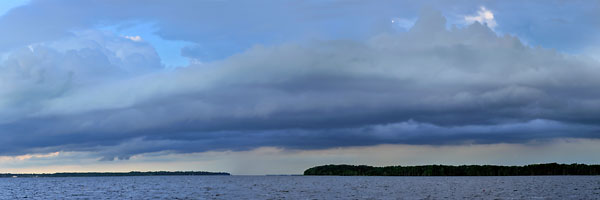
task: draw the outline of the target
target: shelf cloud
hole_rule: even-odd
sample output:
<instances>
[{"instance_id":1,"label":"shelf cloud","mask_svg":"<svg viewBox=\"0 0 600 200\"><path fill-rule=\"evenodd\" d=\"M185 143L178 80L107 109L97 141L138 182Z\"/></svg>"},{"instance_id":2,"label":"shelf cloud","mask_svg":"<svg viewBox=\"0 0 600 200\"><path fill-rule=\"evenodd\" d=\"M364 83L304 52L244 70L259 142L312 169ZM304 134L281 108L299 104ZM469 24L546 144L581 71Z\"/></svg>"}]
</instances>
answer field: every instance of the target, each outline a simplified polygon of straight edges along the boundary
<instances>
[{"instance_id":1,"label":"shelf cloud","mask_svg":"<svg viewBox=\"0 0 600 200\"><path fill-rule=\"evenodd\" d=\"M561 53L554 50L524 45L516 36L498 34L491 29L495 26L493 14L483 7L469 26L446 28L446 18L436 10L423 10L414 25L406 32L381 33L364 40L313 40L303 43L285 42L274 44L256 45L227 57L174 69L165 69L153 47L139 36L121 36L100 31L75 30L65 35L59 31L43 37L37 36L21 41L0 41L11 49L0 65L0 154L7 156L29 154L44 155L55 152L70 151L94 152L104 160L126 159L137 154L166 151L184 153L226 150L240 151L266 147L312 150L339 147L397 144L422 145L521 143L560 138L598 138L600 134L600 93L596 92L600 83L600 63L590 58ZM82 21L77 24L62 24L76 29L89 22ZM0 27L9 22L0 20ZM19 16L17 12L7 17Z\"/></svg>"}]
</instances>

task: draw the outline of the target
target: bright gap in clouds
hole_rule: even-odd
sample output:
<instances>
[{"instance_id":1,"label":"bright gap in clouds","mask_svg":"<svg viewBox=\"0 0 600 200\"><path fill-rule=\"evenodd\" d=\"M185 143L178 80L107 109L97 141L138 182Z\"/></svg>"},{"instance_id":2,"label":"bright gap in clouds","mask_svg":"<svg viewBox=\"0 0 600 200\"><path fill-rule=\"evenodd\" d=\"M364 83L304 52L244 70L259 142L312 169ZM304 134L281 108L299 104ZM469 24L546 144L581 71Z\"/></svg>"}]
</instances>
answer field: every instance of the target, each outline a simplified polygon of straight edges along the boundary
<instances>
[{"instance_id":1,"label":"bright gap in clouds","mask_svg":"<svg viewBox=\"0 0 600 200\"><path fill-rule=\"evenodd\" d=\"M69 171L74 172L99 171L134 171L142 169L152 171L166 170L173 171L195 170L214 171L226 171L236 175L293 174L300 174L306 169L317 165L330 164L365 164L379 166L402 165L420 165L435 164L458 165L465 164L522 165L536 163L558 162L563 163L595 163L600 161L594 153L600 150L600 140L572 139L559 139L545 142L532 142L524 144L485 144L436 146L428 145L380 145L361 147L348 147L317 150L290 150L274 147L265 147L244 151L213 151L197 153L175 154L168 152L150 153L134 156L129 160L119 160L111 162L97 162L84 152L57 152L45 154L30 154L18 156L0 156L0 170L4 172L17 173L49 173Z\"/></svg>"},{"instance_id":2,"label":"bright gap in clouds","mask_svg":"<svg viewBox=\"0 0 600 200\"><path fill-rule=\"evenodd\" d=\"M195 43L178 40L166 40L156 34L157 28L154 23L144 22L134 22L132 23L120 24L112 26L108 26L98 27L98 29L109 31L136 42L142 42L140 41L148 42L157 52L161 60L162 64L164 64L166 68L172 68L183 67L189 65L190 59L181 55L181 48L194 44Z\"/></svg>"}]
</instances>

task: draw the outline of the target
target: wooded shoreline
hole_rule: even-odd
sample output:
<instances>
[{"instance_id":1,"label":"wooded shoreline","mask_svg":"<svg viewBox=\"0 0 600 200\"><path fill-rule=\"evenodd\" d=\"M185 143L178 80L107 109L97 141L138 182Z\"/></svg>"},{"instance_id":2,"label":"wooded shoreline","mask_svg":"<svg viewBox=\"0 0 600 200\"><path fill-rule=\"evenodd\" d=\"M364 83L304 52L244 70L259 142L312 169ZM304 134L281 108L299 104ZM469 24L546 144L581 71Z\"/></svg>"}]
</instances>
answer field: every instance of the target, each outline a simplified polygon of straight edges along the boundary
<instances>
[{"instance_id":1,"label":"wooded shoreline","mask_svg":"<svg viewBox=\"0 0 600 200\"><path fill-rule=\"evenodd\" d=\"M600 165L572 164L566 164L548 163L546 164L534 164L522 166L475 165L462 165L458 166L446 165L401 166L395 166L377 167L362 165L326 165L313 167L304 171L304 175L314 175L325 176L329 175L338 176L525 176L548 175L600 175Z\"/></svg>"},{"instance_id":2,"label":"wooded shoreline","mask_svg":"<svg viewBox=\"0 0 600 200\"><path fill-rule=\"evenodd\" d=\"M134 171L130 172L71 172L49 173L1 173L0 178L21 177L92 177L115 176L192 176L215 175L223 175L228 176L231 174L224 172L216 172L194 171L163 171L143 172Z\"/></svg>"}]
</instances>

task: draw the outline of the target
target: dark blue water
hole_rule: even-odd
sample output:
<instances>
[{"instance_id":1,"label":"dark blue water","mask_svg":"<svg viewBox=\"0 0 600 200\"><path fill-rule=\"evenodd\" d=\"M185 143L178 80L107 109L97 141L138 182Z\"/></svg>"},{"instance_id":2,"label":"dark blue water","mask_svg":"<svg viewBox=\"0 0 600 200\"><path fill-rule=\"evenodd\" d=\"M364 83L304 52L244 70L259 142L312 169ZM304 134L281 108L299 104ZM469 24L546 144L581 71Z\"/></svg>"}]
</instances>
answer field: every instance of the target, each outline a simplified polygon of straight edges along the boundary
<instances>
[{"instance_id":1,"label":"dark blue water","mask_svg":"<svg viewBox=\"0 0 600 200\"><path fill-rule=\"evenodd\" d=\"M149 176L145 177L86 177L64 178L0 178L0 199L6 199L600 199L600 176L546 176L524 177L324 177L302 176Z\"/></svg>"}]
</instances>

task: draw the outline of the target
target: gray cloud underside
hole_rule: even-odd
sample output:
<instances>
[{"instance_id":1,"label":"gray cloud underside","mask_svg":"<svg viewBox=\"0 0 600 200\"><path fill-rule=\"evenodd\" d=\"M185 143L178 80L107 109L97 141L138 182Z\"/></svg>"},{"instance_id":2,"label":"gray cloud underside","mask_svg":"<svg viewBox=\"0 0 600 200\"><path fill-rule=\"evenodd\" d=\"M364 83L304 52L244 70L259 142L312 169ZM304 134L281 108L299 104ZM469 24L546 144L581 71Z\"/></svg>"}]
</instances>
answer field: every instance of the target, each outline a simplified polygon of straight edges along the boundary
<instances>
[{"instance_id":1,"label":"gray cloud underside","mask_svg":"<svg viewBox=\"0 0 600 200\"><path fill-rule=\"evenodd\" d=\"M305 44L290 43L267 46L255 46L246 51L218 61L171 70L161 70L159 58L149 45L101 33L87 32L52 43L40 44L15 50L1 66L0 107L0 152L5 155L59 151L83 151L98 152L104 160L125 159L132 155L157 151L198 152L214 150L245 150L263 146L275 146L293 149L317 149L346 146L358 146L382 144L408 144L519 143L556 138L598 138L600 134L600 94L596 91L600 83L600 63L587 58L561 54L551 50L524 46L516 37L498 35L483 25L477 23L462 29L445 29L445 19L437 12L425 12L409 32L379 35L364 41L315 41ZM65 43L75 45L68 50L61 49Z\"/></svg>"}]
</instances>

